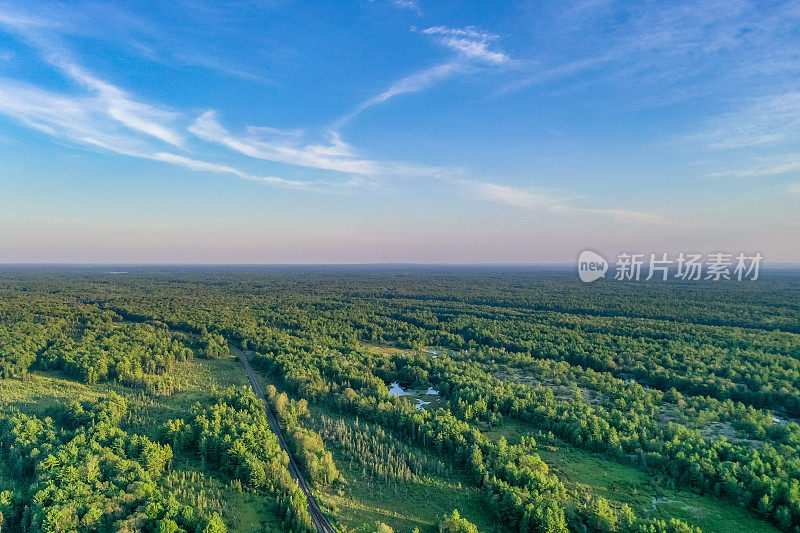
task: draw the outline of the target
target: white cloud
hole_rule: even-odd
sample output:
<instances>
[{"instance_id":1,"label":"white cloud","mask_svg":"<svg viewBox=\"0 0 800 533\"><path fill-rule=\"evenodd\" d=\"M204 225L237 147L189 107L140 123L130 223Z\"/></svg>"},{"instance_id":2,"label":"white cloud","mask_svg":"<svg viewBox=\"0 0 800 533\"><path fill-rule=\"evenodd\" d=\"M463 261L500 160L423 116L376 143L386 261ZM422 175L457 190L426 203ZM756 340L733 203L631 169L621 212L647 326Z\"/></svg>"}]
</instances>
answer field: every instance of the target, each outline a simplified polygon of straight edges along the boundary
<instances>
[{"instance_id":1,"label":"white cloud","mask_svg":"<svg viewBox=\"0 0 800 533\"><path fill-rule=\"evenodd\" d=\"M456 57L452 60L418 71L395 82L382 92L364 101L352 111L344 115L332 126L332 130L338 130L345 124L369 108L383 103L399 95L420 92L455 75L470 72L474 64L487 63L495 66L512 62L504 52L489 50L489 41L496 39L498 35L482 32L472 27L464 28L448 28L441 25L420 30L420 33L434 36L442 44L456 52ZM414 27L411 31L418 31Z\"/></svg>"},{"instance_id":2,"label":"white cloud","mask_svg":"<svg viewBox=\"0 0 800 533\"><path fill-rule=\"evenodd\" d=\"M289 188L305 190L311 190L315 188L314 184L309 182L290 180L278 177L270 176L260 176L247 173L233 167L198 160L175 154L160 152L147 157L156 160L186 167L194 170L218 173L231 174L248 180L271 184L284 186Z\"/></svg>"},{"instance_id":3,"label":"white cloud","mask_svg":"<svg viewBox=\"0 0 800 533\"><path fill-rule=\"evenodd\" d=\"M0 113L8 115L29 126L53 136L65 137L74 141L93 139L97 141L91 144L99 145L101 141L106 147L113 147L114 151L122 153L133 152L143 149L144 145L140 140L109 120L104 108L104 104L94 97L62 95L11 80L0 78Z\"/></svg>"},{"instance_id":4,"label":"white cloud","mask_svg":"<svg viewBox=\"0 0 800 533\"><path fill-rule=\"evenodd\" d=\"M449 47L459 52L470 59L478 59L487 62L500 64L510 62L509 58L505 53L488 50L488 43L464 39L451 37L443 39L443 43Z\"/></svg>"},{"instance_id":5,"label":"white cloud","mask_svg":"<svg viewBox=\"0 0 800 533\"><path fill-rule=\"evenodd\" d=\"M89 90L94 96L92 107L95 113L102 111L109 117L128 128L178 147L182 147L182 138L167 124L177 117L176 113L163 108L159 108L137 101L125 91L91 74L71 58L70 54L54 41L41 35L41 29L50 26L48 22L22 16L0 13L0 23L9 26L22 35L28 43L39 50L44 60L64 74L72 81Z\"/></svg>"},{"instance_id":6,"label":"white cloud","mask_svg":"<svg viewBox=\"0 0 800 533\"><path fill-rule=\"evenodd\" d=\"M533 193L509 186L480 181L473 181L463 180L462 182L470 187L478 198L485 200L501 203L520 208L532 209L535 208L547 208L553 210L559 210L565 207L561 200L549 194L541 192Z\"/></svg>"},{"instance_id":7,"label":"white cloud","mask_svg":"<svg viewBox=\"0 0 800 533\"><path fill-rule=\"evenodd\" d=\"M338 134L338 126L367 109L400 95L422 91L452 76L476 71L479 67L504 65L513 62L508 55L493 45L498 36L472 28L429 27L419 32L433 38L453 52L452 59L402 78L343 117L332 131L327 132L326 142L309 142L303 130L285 131L267 127L249 126L241 133L234 134L222 125L214 111L205 112L190 124L187 131L197 138L251 158L347 174L346 181L298 181L248 172L234 166L207 161L188 153L187 144L191 139L179 125L187 114L142 101L120 87L102 79L81 66L67 51L36 34L47 24L34 20L5 17L0 12L0 22L13 26L41 51L44 59L82 90L83 94L61 94L0 77L0 112L49 135L132 157L150 160L198 171L229 175L248 180L300 190L332 190L351 187L374 188L393 178L437 179L454 187L465 187L477 198L525 209L544 209L553 213L571 214L583 212L642 222L655 222L659 217L625 210L579 208L570 206L564 197L551 191L527 191L487 181L466 180L462 169L424 166L392 161L379 161L363 157ZM185 153L165 152L162 142L183 149ZM414 2L397 0L395 6L412 9Z\"/></svg>"},{"instance_id":8,"label":"white cloud","mask_svg":"<svg viewBox=\"0 0 800 533\"><path fill-rule=\"evenodd\" d=\"M306 167L350 173L365 174L378 174L377 162L353 157L351 147L342 141L337 134L332 133L329 144L311 144L303 145L293 136L262 135L275 130L260 128L250 128L247 135L237 136L233 135L220 124L215 111L206 111L190 126L189 131L205 141L222 145L230 149L253 158ZM261 136L255 135L262 132Z\"/></svg>"},{"instance_id":9,"label":"white cloud","mask_svg":"<svg viewBox=\"0 0 800 533\"><path fill-rule=\"evenodd\" d=\"M293 131L286 132L264 127L247 127L244 135L235 135L219 124L216 111L206 111L190 126L189 131L202 140L224 146L229 149L252 158L292 165L376 178L429 178L438 179L454 177L462 172L458 169L407 164L393 161L380 161L362 158L358 156L352 146L342 140L336 131L327 132L328 142L324 144L304 143L302 132Z\"/></svg>"},{"instance_id":10,"label":"white cloud","mask_svg":"<svg viewBox=\"0 0 800 533\"><path fill-rule=\"evenodd\" d=\"M131 129L153 137L175 146L181 147L183 142L181 136L164 123L176 118L177 114L168 110L159 108L134 100L123 90L92 75L79 66L65 58L63 54L51 54L48 55L49 61L72 79L94 92L110 117Z\"/></svg>"},{"instance_id":11,"label":"white cloud","mask_svg":"<svg viewBox=\"0 0 800 533\"><path fill-rule=\"evenodd\" d=\"M415 0L392 0L392 4L396 7L402 9L406 9L412 11L418 15L423 14L419 6Z\"/></svg>"},{"instance_id":12,"label":"white cloud","mask_svg":"<svg viewBox=\"0 0 800 533\"><path fill-rule=\"evenodd\" d=\"M478 29L472 26L464 28L452 28L440 25L426 28L420 31L422 33L432 35L436 35L466 38L477 41L487 41L498 38L498 35L489 33Z\"/></svg>"},{"instance_id":13,"label":"white cloud","mask_svg":"<svg viewBox=\"0 0 800 533\"><path fill-rule=\"evenodd\" d=\"M466 69L466 65L456 61L438 65L419 71L397 81L384 91L362 103L351 112L343 116L332 126L332 130L338 130L346 123L360 114L367 109L385 102L395 96L422 91Z\"/></svg>"},{"instance_id":14,"label":"white cloud","mask_svg":"<svg viewBox=\"0 0 800 533\"><path fill-rule=\"evenodd\" d=\"M364 103L358 109L362 110L368 107L382 103L394 97L402 94L418 92L428 88L432 85L447 78L463 69L463 65L456 63L445 63L417 72L394 83L387 89Z\"/></svg>"},{"instance_id":15,"label":"white cloud","mask_svg":"<svg viewBox=\"0 0 800 533\"><path fill-rule=\"evenodd\" d=\"M705 130L696 137L714 149L727 149L780 144L790 142L796 143L800 136L800 92L790 92L762 98L739 110L723 115L712 120Z\"/></svg>"},{"instance_id":16,"label":"white cloud","mask_svg":"<svg viewBox=\"0 0 800 533\"><path fill-rule=\"evenodd\" d=\"M95 147L127 156L158 161L202 171L235 175L244 179L296 189L310 190L314 188L314 183L289 180L276 177L253 175L229 166L215 164L179 155L154 150L150 143L136 135L142 128L133 127L125 121L109 120L106 101L97 96L81 97L58 94L6 79L0 78L0 113L13 117L24 124L52 136Z\"/></svg>"},{"instance_id":17,"label":"white cloud","mask_svg":"<svg viewBox=\"0 0 800 533\"><path fill-rule=\"evenodd\" d=\"M796 183L790 184L788 188L790 192L798 194L800 194L800 182Z\"/></svg>"},{"instance_id":18,"label":"white cloud","mask_svg":"<svg viewBox=\"0 0 800 533\"><path fill-rule=\"evenodd\" d=\"M609 217L618 222L644 224L664 224L664 219L659 215L640 211L620 209L592 208L573 205L569 199L555 191L540 191L532 192L509 186L480 181L461 180L461 183L469 187L477 198L504 204L523 209L543 209L551 213L566 215L574 215L585 214Z\"/></svg>"},{"instance_id":19,"label":"white cloud","mask_svg":"<svg viewBox=\"0 0 800 533\"><path fill-rule=\"evenodd\" d=\"M708 174L711 177L741 177L745 178L767 176L775 176L795 172L800 172L800 154L794 153L789 153L780 157L769 160L753 165L748 168L715 172Z\"/></svg>"},{"instance_id":20,"label":"white cloud","mask_svg":"<svg viewBox=\"0 0 800 533\"><path fill-rule=\"evenodd\" d=\"M472 27L464 28L450 28L442 26L436 26L421 30L422 34L435 35L440 43L453 50L467 59L496 64L505 64L511 61L510 57L502 51L493 50L489 49L490 41L497 39L497 35L480 31Z\"/></svg>"},{"instance_id":21,"label":"white cloud","mask_svg":"<svg viewBox=\"0 0 800 533\"><path fill-rule=\"evenodd\" d=\"M105 110L105 102L96 96L80 97L61 95L0 78L0 112L48 134L128 156L152 160L200 171L233 175L247 180L299 190L318 191L347 187L376 188L379 180L394 177L436 179L455 185L466 185L477 198L525 209L545 209L550 212L568 214L583 211L567 205L563 198L546 191L532 192L490 182L465 180L461 169L412 165L399 162L376 161L357 157L353 148L335 133L330 134L328 144L303 144L301 131L284 131L263 127L248 127L244 136L234 136L220 124L214 111L205 112L188 129L203 140L219 144L249 157L314 168L343 172L351 175L346 183L338 185L316 181L296 181L273 176L263 176L243 171L235 167L206 161L184 155L156 150L144 139L134 135L124 122L110 121ZM655 217L622 210L582 210L620 219L654 223Z\"/></svg>"}]
</instances>

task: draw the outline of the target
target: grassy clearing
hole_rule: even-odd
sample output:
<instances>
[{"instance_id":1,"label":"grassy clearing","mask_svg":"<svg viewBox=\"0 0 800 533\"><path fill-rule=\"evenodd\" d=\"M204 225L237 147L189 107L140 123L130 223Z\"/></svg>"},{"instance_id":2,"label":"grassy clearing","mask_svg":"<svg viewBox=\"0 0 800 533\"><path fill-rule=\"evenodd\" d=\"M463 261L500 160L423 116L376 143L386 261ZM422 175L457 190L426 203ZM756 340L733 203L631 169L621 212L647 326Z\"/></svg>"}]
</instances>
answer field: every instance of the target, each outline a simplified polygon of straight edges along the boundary
<instances>
[{"instance_id":1,"label":"grassy clearing","mask_svg":"<svg viewBox=\"0 0 800 533\"><path fill-rule=\"evenodd\" d=\"M773 526L754 517L744 508L708 495L698 495L692 492L672 489L665 486L658 479L630 465L622 464L599 455L559 443L554 446L540 445L538 452L542 458L557 474L567 486L579 484L589 486L595 494L620 503L627 503L638 516L651 516L666 519L674 517L700 527L704 533L758 533L779 532ZM505 436L510 443L517 442L520 436L534 433L524 424L510 421L489 433L496 437Z\"/></svg>"},{"instance_id":2,"label":"grassy clearing","mask_svg":"<svg viewBox=\"0 0 800 533\"><path fill-rule=\"evenodd\" d=\"M115 388L106 384L91 386L87 386L66 378L58 373L31 372L24 380L14 379L0 379L0 404L5 413L12 408L16 408L25 413L40 416L46 416L73 401L94 401Z\"/></svg>"},{"instance_id":3,"label":"grassy clearing","mask_svg":"<svg viewBox=\"0 0 800 533\"><path fill-rule=\"evenodd\" d=\"M428 480L412 481L394 481L369 476L350 454L332 443L326 443L326 447L332 452L337 467L347 480L347 484L340 490L315 491L319 501L328 515L337 523L358 531L372 532L376 522L382 522L390 526L398 533L410 533L416 528L425 533L433 533L438 530L438 522L442 515L451 513L453 509L458 509L460 514L476 525L480 531L491 532L496 530L493 518L487 509L480 490L472 484L464 473L457 471L442 475L430 475ZM354 417L338 413L323 403L309 404L311 419L307 424L317 429L320 418L324 415L334 420L341 418L348 422L354 421ZM263 388L273 383L279 390L283 390L283 384L260 371L256 373ZM418 447L413 448L420 453L430 454L430 452Z\"/></svg>"},{"instance_id":4,"label":"grassy clearing","mask_svg":"<svg viewBox=\"0 0 800 533\"><path fill-rule=\"evenodd\" d=\"M661 518L675 517L699 526L706 533L729 533L734 530L738 533L779 531L769 524L753 517L746 509L712 497L663 487L653 478L635 468L614 462L586 451L564 446L559 447L543 446L539 451L542 458L567 482L589 485L596 494L620 502L628 503L637 515L655 516Z\"/></svg>"},{"instance_id":5,"label":"grassy clearing","mask_svg":"<svg viewBox=\"0 0 800 533\"><path fill-rule=\"evenodd\" d=\"M378 521L388 524L398 533L409 533L415 528L432 533L436 531L439 517L457 507L461 515L477 525L480 531L494 531L491 519L484 511L484 505L481 493L477 488L464 485L452 484L443 479L438 479L431 483L402 482L386 481L377 478L365 479L361 468L351 463L341 451L331 447L336 462L345 478L351 480L341 493L325 492L320 499L328 506L333 508L331 514L337 522L354 529L367 530Z\"/></svg>"},{"instance_id":6,"label":"grassy clearing","mask_svg":"<svg viewBox=\"0 0 800 533\"><path fill-rule=\"evenodd\" d=\"M407 355L412 351L409 349L402 349L391 346L369 344L363 343L362 345L371 352L381 355Z\"/></svg>"},{"instance_id":7,"label":"grassy clearing","mask_svg":"<svg viewBox=\"0 0 800 533\"><path fill-rule=\"evenodd\" d=\"M198 359L176 363L172 374L176 381L176 392L170 396L150 396L141 389L131 388L114 383L102 383L94 385L86 385L57 372L31 372L25 380L13 379L0 379L0 405L5 409L14 407L25 413L45 416L58 410L73 401L95 401L100 397L113 391L127 398L133 418L128 423L128 428L148 430L170 418L185 416L195 402L205 402L209 400L208 392L214 387L238 386L247 384L247 379L238 361L233 358L215 360Z\"/></svg>"},{"instance_id":8,"label":"grassy clearing","mask_svg":"<svg viewBox=\"0 0 800 533\"><path fill-rule=\"evenodd\" d=\"M125 422L126 426L140 433L154 436L159 428L168 420L187 417L196 403L204 405L210 402L209 392L214 388L248 385L246 375L238 360L232 357L218 360L198 359L178 364L173 372L179 384L177 392L168 397L152 396L139 392L128 394L130 416Z\"/></svg>"},{"instance_id":9,"label":"grassy clearing","mask_svg":"<svg viewBox=\"0 0 800 533\"><path fill-rule=\"evenodd\" d=\"M415 528L432 533L437 531L438 522L442 515L458 508L461 515L477 525L480 531L494 531L493 518L487 510L481 493L463 472L457 471L440 475L429 474L427 480L411 481L386 480L366 474L357 460L346 451L329 442L328 447L333 454L335 462L348 483L341 493L325 492L321 499L334 507L333 514L337 521L351 528L370 526L379 521L391 526L397 533L410 532ZM354 417L337 413L323 405L310 405L313 426L324 415L333 419L341 418L350 423L354 422ZM431 454L426 450L412 445L418 453Z\"/></svg>"},{"instance_id":10,"label":"grassy clearing","mask_svg":"<svg viewBox=\"0 0 800 533\"><path fill-rule=\"evenodd\" d=\"M190 482L195 494L210 494L220 502L220 511L230 533L237 533L276 532L283 531L279 518L279 509L277 503L272 499L263 497L250 492L242 492L233 489L222 480L223 476L216 472L208 470L205 465L194 457L186 454L178 453L173 460L172 473L178 475L185 474L186 478L193 480L198 477L200 482Z\"/></svg>"},{"instance_id":11,"label":"grassy clearing","mask_svg":"<svg viewBox=\"0 0 800 533\"><path fill-rule=\"evenodd\" d=\"M395 394L419 409L435 410L440 407L446 407L446 402L439 396L437 392L431 393L431 389L424 389L420 390L411 388L401 384L403 392L401 395ZM363 344L366 349L373 353L385 356L400 355L405 355L409 354L411 350L379 345ZM440 348L426 347L422 351L432 357L437 357L444 350Z\"/></svg>"},{"instance_id":12,"label":"grassy clearing","mask_svg":"<svg viewBox=\"0 0 800 533\"><path fill-rule=\"evenodd\" d=\"M126 431L156 438L163 423L170 418L187 417L194 403L210 403L209 391L214 387L238 386L247 384L247 378L239 361L232 357L218 360L198 359L177 363L172 375L176 379L178 392L170 396L149 396L140 389L134 389L111 383L85 385L55 372L32 372L24 381L16 379L0 379L0 409L5 413L14 407L27 414L39 416L55 416L73 401L93 402L112 391L126 397L130 411L122 426ZM231 489L221 474L206 469L204 465L194 457L176 452L171 471L178 474L200 473L204 481L198 488L219 495L223 517L230 533L282 532L277 503L273 499ZM0 463L0 489L13 488L16 483L6 475L4 465Z\"/></svg>"}]
</instances>

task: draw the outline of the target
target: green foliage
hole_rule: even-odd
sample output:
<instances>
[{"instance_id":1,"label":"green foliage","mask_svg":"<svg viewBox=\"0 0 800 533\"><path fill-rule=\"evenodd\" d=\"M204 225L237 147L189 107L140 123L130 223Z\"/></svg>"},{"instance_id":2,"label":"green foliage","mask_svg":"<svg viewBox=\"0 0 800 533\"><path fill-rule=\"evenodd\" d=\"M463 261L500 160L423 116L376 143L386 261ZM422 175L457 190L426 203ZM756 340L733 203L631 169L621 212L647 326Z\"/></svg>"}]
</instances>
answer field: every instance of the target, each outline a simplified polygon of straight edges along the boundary
<instances>
[{"instance_id":1,"label":"green foliage","mask_svg":"<svg viewBox=\"0 0 800 533\"><path fill-rule=\"evenodd\" d=\"M394 533L394 529L389 526L381 522L377 522L375 525L374 532L372 533Z\"/></svg>"},{"instance_id":2,"label":"green foliage","mask_svg":"<svg viewBox=\"0 0 800 533\"><path fill-rule=\"evenodd\" d=\"M344 481L335 464L332 455L326 448L321 436L314 431L300 425L300 420L308 415L308 402L304 399L297 400L291 399L284 393L279 394L273 384L267 387L266 395L277 415L280 423L288 435L288 441L294 456L309 478L313 485L322 488L326 487L335 482Z\"/></svg>"},{"instance_id":3,"label":"green foliage","mask_svg":"<svg viewBox=\"0 0 800 533\"><path fill-rule=\"evenodd\" d=\"M322 416L320 435L326 441L335 443L347 452L367 473L386 479L393 479L407 481L419 481L426 473L442 474L448 470L443 462L418 452L392 435L381 427L364 423L356 419L354 423L348 424L341 419L335 421L326 416Z\"/></svg>"},{"instance_id":4,"label":"green foliage","mask_svg":"<svg viewBox=\"0 0 800 533\"><path fill-rule=\"evenodd\" d=\"M796 273L771 273L754 284L579 284L561 272L518 269L419 270L402 268L391 270L243 270L215 273L214 282L203 271L153 271L126 277L8 274L0 283L0 376L24 378L29 370L53 369L90 383L108 380L140 388L155 399L180 390L172 371L193 345L207 358L228 356L228 341L255 351L254 364L275 376L294 398L268 391L299 464L321 488L337 476L325 445L363 454L363 472L380 478L423 484L412 454L394 441L420 447L446 461L448 468L465 469L501 528L525 531L675 531L697 531L676 519L655 519L593 494L581 500L542 462L530 434L553 434L566 443L711 498L719 498L793 533L800 525L800 425L791 420L800 415L800 340ZM247 489L272 495L280 502L285 528L309 527L303 494L293 490L277 442L273 442L258 399L239 392L218 396L190 413L179 409L164 428L162 444L191 452ZM44 460L77 436L109 424L88 406L54 410L52 420L43 417L15 427L20 441L6 447L8 470L29 480L38 479ZM305 400L368 422L369 434L359 438L335 427L308 428ZM168 464L157 449L129 437L110 451L122 460L134 461L149 479ZM392 380L418 389L435 388L440 399L426 409L387 391ZM509 423L525 428L519 438L497 439L495 432ZM7 523L22 521L21 507L14 503L4 515ZM134 530L143 518L129 515L119 525ZM68 522L76 517L67 506L58 518ZM12 501L29 502L32 494L18 494ZM135 454L147 450L149 461ZM435 345L437 354L423 350Z\"/></svg>"},{"instance_id":5,"label":"green foliage","mask_svg":"<svg viewBox=\"0 0 800 533\"><path fill-rule=\"evenodd\" d=\"M476 526L460 516L458 510L454 509L452 514L444 516L440 522L438 528L440 533L478 533L478 530Z\"/></svg>"},{"instance_id":6,"label":"green foliage","mask_svg":"<svg viewBox=\"0 0 800 533\"><path fill-rule=\"evenodd\" d=\"M35 532L80 531L94 532L121 531L177 527L174 531L202 529L211 524L217 524L217 531L226 531L219 519L180 503L173 494L163 492L159 487L172 458L172 448L138 435L129 435L117 426L126 409L125 401L115 394L92 406L76 404L70 408L70 427L57 428L51 419L41 419L16 412L0 421L0 439L3 457L12 467L12 473L26 488L19 498L12 498L6 492L1 499L9 518L8 529Z\"/></svg>"},{"instance_id":7,"label":"green foliage","mask_svg":"<svg viewBox=\"0 0 800 533\"><path fill-rule=\"evenodd\" d=\"M307 507L307 498L292 479L288 469L289 458L280 446L277 437L270 429L263 404L248 387L222 389L215 394L215 403L206 409L196 406L193 420L189 423L182 420L172 420L166 423L163 429L164 440L192 449L204 461L223 471L249 489L276 495L283 514L283 523L286 528L299 532L310 531L313 527Z\"/></svg>"},{"instance_id":8,"label":"green foliage","mask_svg":"<svg viewBox=\"0 0 800 533\"><path fill-rule=\"evenodd\" d=\"M176 361L182 361L192 357L192 351L176 340L163 324L124 323L115 313L58 297L45 300L38 296L23 293L0 301L0 377L24 376L32 367L48 370L59 370L88 384L114 379L127 385L146 386L153 376L168 373Z\"/></svg>"},{"instance_id":9,"label":"green foliage","mask_svg":"<svg viewBox=\"0 0 800 533\"><path fill-rule=\"evenodd\" d=\"M319 435L311 430L296 426L291 432L289 436L293 452L305 470L309 474L311 482L316 486L325 487L341 479L341 475L336 467L331 453L325 449L324 443Z\"/></svg>"},{"instance_id":10,"label":"green foliage","mask_svg":"<svg viewBox=\"0 0 800 533\"><path fill-rule=\"evenodd\" d=\"M215 359L225 358L230 356L230 349L227 341L222 335L210 333L205 329L200 336L200 344L201 352L206 358Z\"/></svg>"}]
</instances>

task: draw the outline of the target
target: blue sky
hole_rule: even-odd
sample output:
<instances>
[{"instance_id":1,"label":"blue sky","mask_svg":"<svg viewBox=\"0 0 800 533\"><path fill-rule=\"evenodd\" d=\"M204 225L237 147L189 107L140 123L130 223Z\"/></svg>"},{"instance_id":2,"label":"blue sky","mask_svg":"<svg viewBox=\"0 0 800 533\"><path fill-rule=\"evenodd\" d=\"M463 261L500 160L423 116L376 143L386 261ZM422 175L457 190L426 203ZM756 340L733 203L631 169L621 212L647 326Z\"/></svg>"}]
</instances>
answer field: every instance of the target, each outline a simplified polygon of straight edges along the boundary
<instances>
[{"instance_id":1,"label":"blue sky","mask_svg":"<svg viewBox=\"0 0 800 533\"><path fill-rule=\"evenodd\" d=\"M0 2L0 262L214 262L237 263L465 262L566 262L588 247L606 252L761 251L768 262L800 262L800 3L794 2L697 1L657 2L429 2L422 0L330 1Z\"/></svg>"}]
</instances>

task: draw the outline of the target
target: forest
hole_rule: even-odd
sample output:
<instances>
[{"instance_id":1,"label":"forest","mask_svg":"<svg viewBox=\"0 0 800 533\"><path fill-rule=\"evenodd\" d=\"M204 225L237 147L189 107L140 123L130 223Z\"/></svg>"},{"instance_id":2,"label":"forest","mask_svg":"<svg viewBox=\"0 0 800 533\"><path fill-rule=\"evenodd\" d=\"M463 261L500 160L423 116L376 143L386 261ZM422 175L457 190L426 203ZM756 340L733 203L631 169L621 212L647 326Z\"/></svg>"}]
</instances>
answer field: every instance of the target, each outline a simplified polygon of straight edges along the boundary
<instances>
[{"instance_id":1,"label":"forest","mask_svg":"<svg viewBox=\"0 0 800 533\"><path fill-rule=\"evenodd\" d=\"M290 531L395 532L687 533L800 531L800 270L767 270L757 282L580 282L572 270L538 267L201 267L5 266L0 277L0 532L127 532L192 533Z\"/></svg>"}]
</instances>

